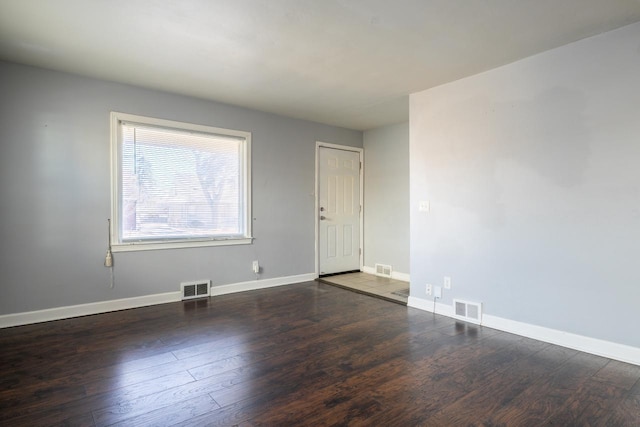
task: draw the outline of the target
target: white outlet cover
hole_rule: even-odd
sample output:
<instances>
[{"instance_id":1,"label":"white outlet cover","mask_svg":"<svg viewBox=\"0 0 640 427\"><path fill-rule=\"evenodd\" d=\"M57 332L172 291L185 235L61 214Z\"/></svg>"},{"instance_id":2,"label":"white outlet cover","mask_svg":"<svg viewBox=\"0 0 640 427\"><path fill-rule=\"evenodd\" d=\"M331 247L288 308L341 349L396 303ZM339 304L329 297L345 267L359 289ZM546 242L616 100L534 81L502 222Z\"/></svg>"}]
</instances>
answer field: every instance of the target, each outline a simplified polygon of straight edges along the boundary
<instances>
[{"instance_id":1,"label":"white outlet cover","mask_svg":"<svg viewBox=\"0 0 640 427\"><path fill-rule=\"evenodd\" d=\"M420 201L419 204L419 211L422 212L429 212L430 210L430 205L429 201Z\"/></svg>"},{"instance_id":2,"label":"white outlet cover","mask_svg":"<svg viewBox=\"0 0 640 427\"><path fill-rule=\"evenodd\" d=\"M447 289L451 289L451 277L447 276L445 276L444 279L444 288Z\"/></svg>"},{"instance_id":3,"label":"white outlet cover","mask_svg":"<svg viewBox=\"0 0 640 427\"><path fill-rule=\"evenodd\" d=\"M432 285L430 284L426 284L426 295L430 296L432 293Z\"/></svg>"}]
</instances>

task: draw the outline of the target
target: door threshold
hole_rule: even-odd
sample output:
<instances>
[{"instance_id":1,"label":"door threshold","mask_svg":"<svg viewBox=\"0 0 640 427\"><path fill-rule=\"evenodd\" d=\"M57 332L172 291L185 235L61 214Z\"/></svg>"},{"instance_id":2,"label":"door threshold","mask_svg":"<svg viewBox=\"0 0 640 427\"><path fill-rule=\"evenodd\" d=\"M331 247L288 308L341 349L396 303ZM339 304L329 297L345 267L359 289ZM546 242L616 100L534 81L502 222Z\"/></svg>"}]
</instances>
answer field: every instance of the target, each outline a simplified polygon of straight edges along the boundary
<instances>
[{"instance_id":1,"label":"door threshold","mask_svg":"<svg viewBox=\"0 0 640 427\"><path fill-rule=\"evenodd\" d=\"M319 278L321 278L333 276L348 274L357 273L361 272L361 270L349 270L351 271L338 272L334 273L322 274L319 275Z\"/></svg>"}]
</instances>

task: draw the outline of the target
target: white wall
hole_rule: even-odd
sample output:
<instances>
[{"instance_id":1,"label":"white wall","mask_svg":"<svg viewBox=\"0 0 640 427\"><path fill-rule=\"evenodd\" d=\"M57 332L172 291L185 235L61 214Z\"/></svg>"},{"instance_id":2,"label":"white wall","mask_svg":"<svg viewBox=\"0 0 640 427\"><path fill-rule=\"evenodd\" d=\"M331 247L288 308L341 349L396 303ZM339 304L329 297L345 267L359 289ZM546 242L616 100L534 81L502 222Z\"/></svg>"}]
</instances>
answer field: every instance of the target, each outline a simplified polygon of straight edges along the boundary
<instances>
[{"instance_id":1,"label":"white wall","mask_svg":"<svg viewBox=\"0 0 640 427\"><path fill-rule=\"evenodd\" d=\"M441 284L444 274L453 277L453 289L445 293L442 303L449 305L453 297L482 302L486 314L523 323L640 348L640 264L640 23L590 38L475 76L412 95L410 100L411 224L411 295L418 300L426 298L424 284ZM431 201L431 213L418 212L419 200Z\"/></svg>"},{"instance_id":2,"label":"white wall","mask_svg":"<svg viewBox=\"0 0 640 427\"><path fill-rule=\"evenodd\" d=\"M364 132L363 141L364 153L364 261L365 267L374 268L376 263L391 265L395 273L400 273L406 277L409 273L409 122L382 127Z\"/></svg>"},{"instance_id":3,"label":"white wall","mask_svg":"<svg viewBox=\"0 0 640 427\"><path fill-rule=\"evenodd\" d=\"M251 270L252 259L259 260L263 270L259 280L314 274L315 240L315 141L362 147L362 133L305 121L297 120L202 100L8 63L0 61L0 219L0 315L179 291L180 281L211 279L216 286L256 280ZM110 215L109 114L111 110L252 132L253 230L255 241L250 245L115 253L115 288L110 288L110 272L103 264L107 243L107 219Z\"/></svg>"}]
</instances>

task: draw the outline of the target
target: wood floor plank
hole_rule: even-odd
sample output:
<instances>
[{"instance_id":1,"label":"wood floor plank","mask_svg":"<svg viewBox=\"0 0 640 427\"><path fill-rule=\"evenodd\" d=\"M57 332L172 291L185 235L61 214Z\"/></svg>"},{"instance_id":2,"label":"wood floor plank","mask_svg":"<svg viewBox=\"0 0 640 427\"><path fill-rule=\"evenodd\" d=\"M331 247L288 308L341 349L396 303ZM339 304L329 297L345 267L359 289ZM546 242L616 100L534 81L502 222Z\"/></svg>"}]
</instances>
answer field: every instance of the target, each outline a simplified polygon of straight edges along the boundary
<instances>
[{"instance_id":1,"label":"wood floor plank","mask_svg":"<svg viewBox=\"0 0 640 427\"><path fill-rule=\"evenodd\" d=\"M354 398L359 397L361 402L365 401L369 404L374 404L367 412L367 417L371 415L379 405L375 404L375 399L365 392L368 388L374 387L402 374L410 364L406 360L396 359L386 363L384 369L372 368L361 373L346 375L342 382L334 382L324 387L310 390L304 390L304 398L298 395L294 398L290 395L274 396L272 401L280 403L268 409L257 417L247 421L248 425L303 425L305 420L324 419L328 422L329 418L337 418L350 419L356 416L357 410L352 407L356 404ZM350 413L349 418L343 418Z\"/></svg>"},{"instance_id":2,"label":"wood floor plank","mask_svg":"<svg viewBox=\"0 0 640 427\"><path fill-rule=\"evenodd\" d=\"M129 401L155 394L168 389L196 381L185 371L120 388L105 393L74 400L56 405L52 402L35 410L28 406L22 405L17 405L14 410L5 412L12 425L28 425L32 424L43 425L56 425L73 416L79 416L92 411L124 404Z\"/></svg>"},{"instance_id":3,"label":"wood floor plank","mask_svg":"<svg viewBox=\"0 0 640 427\"><path fill-rule=\"evenodd\" d=\"M640 380L640 366L636 366L625 363L619 361L611 360L600 370L593 376L594 380L606 382L613 384L624 389L629 390Z\"/></svg>"},{"instance_id":4,"label":"wood floor plank","mask_svg":"<svg viewBox=\"0 0 640 427\"><path fill-rule=\"evenodd\" d=\"M533 384L510 402L492 413L489 418L492 424L499 425L512 424L522 426L539 426L553 414L557 412L575 391L565 387L554 387L550 384L562 382L562 378L571 375L570 368L570 358L576 355L576 351L554 346L532 355L532 359L540 359L547 367L537 378Z\"/></svg>"},{"instance_id":5,"label":"wood floor plank","mask_svg":"<svg viewBox=\"0 0 640 427\"><path fill-rule=\"evenodd\" d=\"M314 344L313 337L319 337L325 341L337 338L333 335L328 335L324 329L320 329L317 325L311 328L306 325L297 330L287 334L280 333L273 335L256 334L254 338L251 334L244 335L244 339L251 343L251 351L247 352L248 346L247 342L237 343L237 339L231 340L227 339L217 340L190 347L179 353L182 359L151 368L132 372L124 372L107 380L94 382L85 386L89 395L142 381L185 370L192 371L202 379L233 368L233 366L220 363L226 359L241 356L245 357L244 364L253 363L298 348L278 337L283 334L289 341L292 336L300 341L306 346ZM357 319L358 317L340 316L322 326L332 328ZM277 347L283 350L276 351ZM205 370L209 369L208 375ZM239 363L238 367L244 365Z\"/></svg>"},{"instance_id":6,"label":"wood floor plank","mask_svg":"<svg viewBox=\"0 0 640 427\"><path fill-rule=\"evenodd\" d=\"M640 367L626 364L440 316L316 282L303 283L194 301L166 304L0 330L0 424L10 426L109 425L246 426L265 425L444 426L457 425L551 426L582 425L637 426L640 415Z\"/></svg>"},{"instance_id":7,"label":"wood floor plank","mask_svg":"<svg viewBox=\"0 0 640 427\"><path fill-rule=\"evenodd\" d=\"M130 400L122 401L112 406L93 411L94 418L97 426L105 426L155 410L165 408L180 402L189 400L195 397L228 387L238 381L243 381L243 377L250 377L261 368L251 367L235 369L216 376L166 389L153 394L147 395Z\"/></svg>"},{"instance_id":8,"label":"wood floor plank","mask_svg":"<svg viewBox=\"0 0 640 427\"><path fill-rule=\"evenodd\" d=\"M604 425L609 427L633 425L640 425L640 395L630 395L613 408L609 417Z\"/></svg>"},{"instance_id":9,"label":"wood floor plank","mask_svg":"<svg viewBox=\"0 0 640 427\"><path fill-rule=\"evenodd\" d=\"M456 425L455 421L459 408L454 404L466 398L473 404L474 393L481 391L480 396L493 400L491 390L495 383L505 376L505 371L513 366L512 362L518 359L519 350L513 347L517 341L507 340L500 347L484 346L464 348L457 351L466 352L466 362L460 363L464 358L449 361L445 358L432 361L421 359L414 363L416 369L411 369L412 375L400 376L370 391L377 400L388 404L389 408L367 421L374 425L390 425L399 417L406 420L409 425ZM477 422L482 413L490 412L485 410L473 413L472 419ZM405 403L408 399L412 402L409 409ZM433 372L426 373L426 368L434 368ZM361 419L362 425L367 425L366 421ZM442 412L441 418L436 416ZM504 382L510 383L511 379ZM487 404L483 402L478 405Z\"/></svg>"},{"instance_id":10,"label":"wood floor plank","mask_svg":"<svg viewBox=\"0 0 640 427\"><path fill-rule=\"evenodd\" d=\"M590 379L573 394L569 398L563 407L545 421L544 425L561 426L572 425L589 426L604 425L610 417L613 411L625 397L625 390L608 383Z\"/></svg>"},{"instance_id":11,"label":"wood floor plank","mask_svg":"<svg viewBox=\"0 0 640 427\"><path fill-rule=\"evenodd\" d=\"M268 409L271 405L271 397L268 393L267 395L251 396L236 403L213 410L179 423L176 423L174 427L227 427L232 426L236 427L249 420L258 417Z\"/></svg>"},{"instance_id":12,"label":"wood floor plank","mask_svg":"<svg viewBox=\"0 0 640 427\"><path fill-rule=\"evenodd\" d=\"M110 425L115 426L128 427L143 426L166 427L175 426L176 424L210 412L214 409L218 409L219 405L208 395L205 394L188 400L176 403L176 404L142 414Z\"/></svg>"},{"instance_id":13,"label":"wood floor plank","mask_svg":"<svg viewBox=\"0 0 640 427\"><path fill-rule=\"evenodd\" d=\"M51 384L47 381L42 383L25 389L15 388L8 392L2 392L0 395L0 423L18 415L26 413L35 413L48 407L59 405L63 403L84 398L86 395L84 388L80 385L63 385Z\"/></svg>"}]
</instances>

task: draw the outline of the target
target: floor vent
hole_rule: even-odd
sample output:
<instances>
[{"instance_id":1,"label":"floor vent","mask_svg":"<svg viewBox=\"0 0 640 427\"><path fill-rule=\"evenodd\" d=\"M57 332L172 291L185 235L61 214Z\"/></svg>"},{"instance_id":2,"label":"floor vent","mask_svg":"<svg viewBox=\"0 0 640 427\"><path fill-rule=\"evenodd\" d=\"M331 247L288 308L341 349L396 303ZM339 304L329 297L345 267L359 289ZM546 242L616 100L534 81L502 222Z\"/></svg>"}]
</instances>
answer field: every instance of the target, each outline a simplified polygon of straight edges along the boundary
<instances>
[{"instance_id":1,"label":"floor vent","mask_svg":"<svg viewBox=\"0 0 640 427\"><path fill-rule=\"evenodd\" d=\"M203 281L185 282L181 283L182 300L186 300L198 298L208 297L210 294L210 281L205 280Z\"/></svg>"},{"instance_id":2,"label":"floor vent","mask_svg":"<svg viewBox=\"0 0 640 427\"><path fill-rule=\"evenodd\" d=\"M474 323L480 324L482 317L482 307L481 303L471 302L459 300L454 299L453 301L455 312L455 317L460 319Z\"/></svg>"},{"instance_id":3,"label":"floor vent","mask_svg":"<svg viewBox=\"0 0 640 427\"><path fill-rule=\"evenodd\" d=\"M374 273L378 276L389 277L391 277L392 267L388 265L379 264L375 264L375 269L376 273Z\"/></svg>"}]
</instances>

